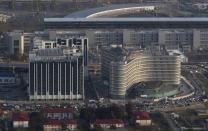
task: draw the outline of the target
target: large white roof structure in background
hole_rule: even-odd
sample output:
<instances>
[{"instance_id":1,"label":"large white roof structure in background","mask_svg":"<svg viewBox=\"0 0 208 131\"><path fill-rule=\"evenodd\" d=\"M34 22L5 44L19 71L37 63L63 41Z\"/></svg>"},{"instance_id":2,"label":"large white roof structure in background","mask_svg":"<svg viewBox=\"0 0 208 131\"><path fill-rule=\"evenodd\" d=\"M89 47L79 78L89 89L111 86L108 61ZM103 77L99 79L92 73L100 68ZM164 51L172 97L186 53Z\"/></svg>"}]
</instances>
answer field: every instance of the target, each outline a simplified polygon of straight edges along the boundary
<instances>
[{"instance_id":1,"label":"large white roof structure in background","mask_svg":"<svg viewBox=\"0 0 208 131\"><path fill-rule=\"evenodd\" d=\"M159 4L128 4L116 4L114 5L110 5L102 7L94 8L85 10L72 13L66 16L68 18L88 18L105 17L111 17L113 15L126 14L142 10L154 10L157 6L158 8Z\"/></svg>"},{"instance_id":2,"label":"large white roof structure in background","mask_svg":"<svg viewBox=\"0 0 208 131\"><path fill-rule=\"evenodd\" d=\"M161 4L118 4L116 5L110 5L102 7L89 9L82 11L77 12L70 14L63 18L45 18L44 20L45 28L50 29L79 29L83 28L88 29L102 28L106 29L107 28L111 29L115 28L124 29L128 29L133 28L131 29L150 28L184 28L208 28L208 17L130 17L132 18L126 17L123 18L119 17L115 17L124 14L129 14L145 10L154 10L159 7L163 5Z\"/></svg>"}]
</instances>

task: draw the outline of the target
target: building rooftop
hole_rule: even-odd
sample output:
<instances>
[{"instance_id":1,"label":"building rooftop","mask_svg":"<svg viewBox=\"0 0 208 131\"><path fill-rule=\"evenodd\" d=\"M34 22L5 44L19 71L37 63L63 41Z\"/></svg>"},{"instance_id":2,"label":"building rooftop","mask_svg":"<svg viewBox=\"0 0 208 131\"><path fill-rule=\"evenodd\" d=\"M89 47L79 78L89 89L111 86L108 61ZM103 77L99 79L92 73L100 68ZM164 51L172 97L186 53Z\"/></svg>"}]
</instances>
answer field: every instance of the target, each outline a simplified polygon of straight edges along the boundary
<instances>
[{"instance_id":1,"label":"building rooftop","mask_svg":"<svg viewBox=\"0 0 208 131\"><path fill-rule=\"evenodd\" d=\"M39 49L35 49L29 53L29 57L30 61L52 61L61 60L59 61L64 60L75 60L77 56L78 57L83 55L83 53L81 51L74 47L75 48L71 48L65 47L67 48L55 48Z\"/></svg>"},{"instance_id":2,"label":"building rooftop","mask_svg":"<svg viewBox=\"0 0 208 131\"><path fill-rule=\"evenodd\" d=\"M138 120L149 120L150 118L149 113L142 111L138 111L140 112L135 112L135 116L136 116Z\"/></svg>"},{"instance_id":3,"label":"building rooftop","mask_svg":"<svg viewBox=\"0 0 208 131\"><path fill-rule=\"evenodd\" d=\"M0 77L15 77L15 74L11 72L0 72Z\"/></svg>"},{"instance_id":4,"label":"building rooftop","mask_svg":"<svg viewBox=\"0 0 208 131\"><path fill-rule=\"evenodd\" d=\"M45 28L50 29L77 29L88 28L93 29L102 28L107 29L105 28L120 29L130 29L128 28L135 29L143 28L152 29L171 29L180 28L184 29L184 28L188 29L197 28L201 29L208 28L208 17L144 17L124 18L117 18L114 17L110 18L45 18L44 20L44 24Z\"/></svg>"},{"instance_id":5,"label":"building rooftop","mask_svg":"<svg viewBox=\"0 0 208 131\"><path fill-rule=\"evenodd\" d=\"M70 124L75 124L76 125L78 123L77 120L48 120L44 122L44 125L57 125Z\"/></svg>"},{"instance_id":6,"label":"building rooftop","mask_svg":"<svg viewBox=\"0 0 208 131\"><path fill-rule=\"evenodd\" d=\"M54 109L50 108L47 108L43 109L43 112L46 113L72 113L76 110L73 108L56 108Z\"/></svg>"},{"instance_id":7,"label":"building rooftop","mask_svg":"<svg viewBox=\"0 0 208 131\"><path fill-rule=\"evenodd\" d=\"M147 56L169 56L169 53L168 55L167 51L164 46L155 45L149 46L145 49L141 49L137 47L123 47L119 45L115 46L107 47L103 47L104 50L109 51L112 55L113 57L114 55L114 62L120 62L129 61L140 55Z\"/></svg>"},{"instance_id":8,"label":"building rooftop","mask_svg":"<svg viewBox=\"0 0 208 131\"><path fill-rule=\"evenodd\" d=\"M12 120L15 121L29 121L29 117L28 113L24 112L19 112L17 113L13 113L12 116Z\"/></svg>"},{"instance_id":9,"label":"building rooftop","mask_svg":"<svg viewBox=\"0 0 208 131\"><path fill-rule=\"evenodd\" d=\"M90 124L124 124L123 120L121 119L96 119L95 121Z\"/></svg>"},{"instance_id":10,"label":"building rooftop","mask_svg":"<svg viewBox=\"0 0 208 131\"><path fill-rule=\"evenodd\" d=\"M118 47L114 47L110 48L110 53L111 51L113 55L118 57L116 57L117 59L117 61L121 61L127 59L124 57L128 56L128 50L124 49L126 48Z\"/></svg>"}]
</instances>

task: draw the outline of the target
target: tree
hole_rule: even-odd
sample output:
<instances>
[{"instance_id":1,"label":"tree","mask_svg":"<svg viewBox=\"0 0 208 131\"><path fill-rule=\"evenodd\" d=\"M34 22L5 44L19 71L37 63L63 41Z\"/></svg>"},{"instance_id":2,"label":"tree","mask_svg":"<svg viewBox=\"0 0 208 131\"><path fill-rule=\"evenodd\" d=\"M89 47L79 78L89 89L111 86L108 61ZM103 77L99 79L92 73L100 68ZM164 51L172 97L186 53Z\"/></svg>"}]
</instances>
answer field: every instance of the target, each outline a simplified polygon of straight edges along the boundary
<instances>
[{"instance_id":1,"label":"tree","mask_svg":"<svg viewBox=\"0 0 208 131\"><path fill-rule=\"evenodd\" d=\"M133 104L129 102L129 103L126 104L126 110L127 114L129 117L133 115Z\"/></svg>"},{"instance_id":2,"label":"tree","mask_svg":"<svg viewBox=\"0 0 208 131\"><path fill-rule=\"evenodd\" d=\"M124 116L125 110L126 109L121 106L114 104L110 107L110 108L113 119L114 118L118 119L122 119Z\"/></svg>"},{"instance_id":3,"label":"tree","mask_svg":"<svg viewBox=\"0 0 208 131\"><path fill-rule=\"evenodd\" d=\"M116 129L118 128L114 125L112 125L111 124L110 129Z\"/></svg>"},{"instance_id":4,"label":"tree","mask_svg":"<svg viewBox=\"0 0 208 131\"><path fill-rule=\"evenodd\" d=\"M99 125L95 125L93 129L91 130L96 131L104 131L104 129Z\"/></svg>"},{"instance_id":5,"label":"tree","mask_svg":"<svg viewBox=\"0 0 208 131\"><path fill-rule=\"evenodd\" d=\"M134 107L132 103L128 103L127 105L126 103L126 108L127 118L129 122L129 124L133 125L134 124L134 120L133 109Z\"/></svg>"},{"instance_id":6,"label":"tree","mask_svg":"<svg viewBox=\"0 0 208 131\"><path fill-rule=\"evenodd\" d=\"M61 127L62 131L66 131L68 129L66 124L62 123Z\"/></svg>"},{"instance_id":7,"label":"tree","mask_svg":"<svg viewBox=\"0 0 208 131\"><path fill-rule=\"evenodd\" d=\"M92 119L94 110L91 108L82 108L80 112L80 118L82 119L86 119L84 120L90 121Z\"/></svg>"},{"instance_id":8,"label":"tree","mask_svg":"<svg viewBox=\"0 0 208 131\"><path fill-rule=\"evenodd\" d=\"M33 111L30 115L30 119L31 117L29 124L30 122L30 126L29 126L31 130L40 130L41 131L42 129L43 120L44 118L42 113L34 112Z\"/></svg>"}]
</instances>

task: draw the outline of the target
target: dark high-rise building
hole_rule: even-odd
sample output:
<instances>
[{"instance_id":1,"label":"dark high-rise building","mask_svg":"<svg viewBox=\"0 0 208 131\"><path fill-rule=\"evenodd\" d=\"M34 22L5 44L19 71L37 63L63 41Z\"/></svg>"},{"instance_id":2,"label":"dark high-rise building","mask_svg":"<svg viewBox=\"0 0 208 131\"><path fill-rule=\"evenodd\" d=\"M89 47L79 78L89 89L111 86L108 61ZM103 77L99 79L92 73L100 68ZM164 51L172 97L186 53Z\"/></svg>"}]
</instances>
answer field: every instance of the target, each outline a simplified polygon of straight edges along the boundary
<instances>
[{"instance_id":1,"label":"dark high-rise building","mask_svg":"<svg viewBox=\"0 0 208 131\"><path fill-rule=\"evenodd\" d=\"M30 51L29 77L30 75L29 81L30 85L29 86L29 99L32 100L62 100L71 99L69 100L76 99L84 99L84 68L87 64L87 50L88 44L87 39L76 39L59 39L55 42L57 46L53 48L48 48L36 49L31 52Z\"/></svg>"}]
</instances>

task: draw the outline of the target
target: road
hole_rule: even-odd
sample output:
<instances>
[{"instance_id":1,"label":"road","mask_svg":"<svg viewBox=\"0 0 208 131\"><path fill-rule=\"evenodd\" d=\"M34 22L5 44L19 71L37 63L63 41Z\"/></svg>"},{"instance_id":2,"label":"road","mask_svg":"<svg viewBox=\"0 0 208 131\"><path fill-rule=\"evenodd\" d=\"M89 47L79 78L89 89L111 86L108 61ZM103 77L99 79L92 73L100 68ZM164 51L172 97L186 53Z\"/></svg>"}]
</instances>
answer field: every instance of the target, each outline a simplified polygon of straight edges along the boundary
<instances>
[{"instance_id":1,"label":"road","mask_svg":"<svg viewBox=\"0 0 208 131\"><path fill-rule=\"evenodd\" d=\"M167 121L169 125L173 130L174 131L180 131L180 130L174 123L171 119L169 115L166 113L162 113L164 117Z\"/></svg>"},{"instance_id":2,"label":"road","mask_svg":"<svg viewBox=\"0 0 208 131\"><path fill-rule=\"evenodd\" d=\"M175 107L170 107L165 109L161 109L160 111L167 112L180 111L182 111L188 109L203 109L207 107L202 103L194 103L188 106L178 107L177 106Z\"/></svg>"},{"instance_id":3,"label":"road","mask_svg":"<svg viewBox=\"0 0 208 131\"><path fill-rule=\"evenodd\" d=\"M11 67L14 68L12 67L17 68L29 68L29 64L27 63L0 63L0 67L9 68L7 67Z\"/></svg>"}]
</instances>

